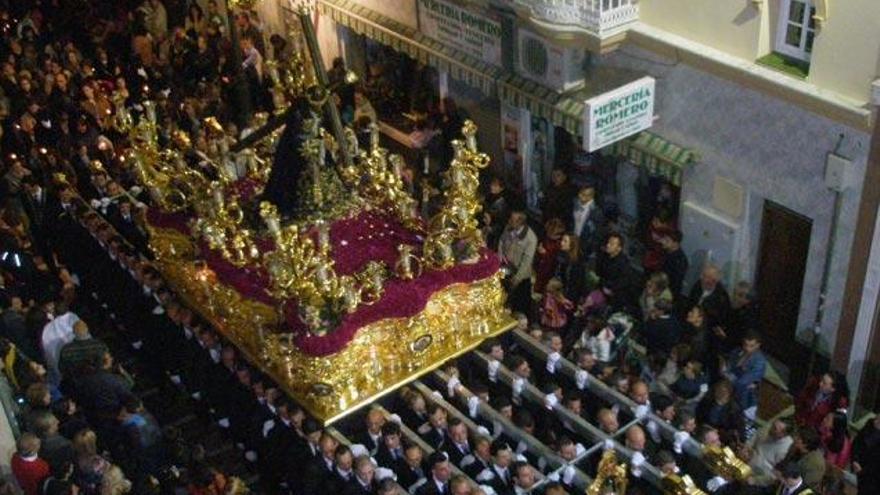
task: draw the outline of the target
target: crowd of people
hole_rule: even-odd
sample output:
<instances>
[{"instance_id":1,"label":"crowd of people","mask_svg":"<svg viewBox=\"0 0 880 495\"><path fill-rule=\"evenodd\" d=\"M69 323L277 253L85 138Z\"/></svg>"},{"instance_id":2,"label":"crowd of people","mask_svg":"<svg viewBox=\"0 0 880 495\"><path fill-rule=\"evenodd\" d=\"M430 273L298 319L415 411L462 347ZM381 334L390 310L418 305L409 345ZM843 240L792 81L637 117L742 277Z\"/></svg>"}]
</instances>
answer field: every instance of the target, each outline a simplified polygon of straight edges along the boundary
<instances>
[{"instance_id":1,"label":"crowd of people","mask_svg":"<svg viewBox=\"0 0 880 495\"><path fill-rule=\"evenodd\" d=\"M2 73L0 84L0 149L3 167L0 183L0 300L2 337L0 341L5 376L22 403L16 419L21 430L10 466L16 483L4 482L3 489L15 493L15 484L25 495L90 493L97 494L152 493L235 494L247 492L240 479L228 477L207 463L194 446L179 446L146 410L136 391L136 378L117 362L114 351L89 329L124 335L151 366L159 369L167 360L164 342L156 342L154 330L180 322L172 299L147 260L146 233L139 220L147 203L123 154L129 139L116 124L124 110L145 113L144 102L154 101L163 147L177 129L184 129L194 138L186 159L195 164L217 158L255 111L271 109L263 75L264 37L256 15L242 10L227 18L222 2L124 1L33 1L0 2ZM221 382L222 368L238 376L237 360L211 345L208 332L197 341L204 344L202 376L219 376L203 382ZM238 29L241 53L234 53L229 30ZM219 133L204 123L212 115L226 126ZM246 86L245 113L234 94ZM193 387L192 394L204 393L206 409L213 392Z\"/></svg>"},{"instance_id":2,"label":"crowd of people","mask_svg":"<svg viewBox=\"0 0 880 495\"><path fill-rule=\"evenodd\" d=\"M350 446L310 417L179 299L151 262L141 216L150 203L122 151L130 144L116 125L123 109L139 115L154 101L162 147L181 129L192 137L185 159L195 168L227 160L229 145L249 131L254 111L274 108L264 60L289 56L289 44L278 34L266 40L256 13L242 11L228 17L218 0L40 1L0 2L0 28L3 32L0 106L3 173L0 185L0 327L4 374L24 404L18 416L22 430L11 464L16 484L25 495L146 493L245 494L242 482L211 467L199 453L175 444L137 397L135 380L91 328L118 333L145 362L190 397L236 443L259 476L259 493L393 495L403 489L419 495L520 494L535 488L549 495L572 493L574 470L553 468L511 432L526 432L569 462L579 459L586 440L571 424L546 410L564 409L612 436L620 431L627 447L667 474L682 468L719 493L761 493L782 487L785 493L838 493L840 469L858 474L860 494L880 485L880 421L872 420L851 439L846 378L832 371L818 377L797 396L795 417L758 429L756 410L766 362L762 350L756 297L748 283L738 282L729 294L718 267L706 266L693 287L684 287L689 262L681 248L682 237L669 210L659 207L642 232L645 255L633 261L615 212L605 203L602 177L577 176L565 165L554 170L537 222L500 178L488 179L482 221L484 239L502 257L510 306L517 312L519 331L537 340L552 358L538 362L511 336L485 343L488 372L473 355L457 361L447 384L451 401L459 388L470 390L476 400L457 404L467 417L453 416L433 398L409 387L389 401L390 415L375 407L346 427ZM753 477L740 484L714 479L647 423L624 426L647 415L708 445L730 445L753 469ZM462 121L454 101L447 99L432 120L416 129L442 168ZM342 91L338 102L345 120L359 128L378 119L364 86ZM556 371L564 359L634 405L633 411L590 394L585 378L565 381ZM408 184L427 214L435 208L440 185L414 181L421 164L410 164ZM535 405L519 399L526 383L545 393L545 403ZM499 412L508 430L476 414L480 402ZM656 486L634 482L631 491L651 494ZM502 368L515 376L513 388L497 378ZM330 76L343 78L344 66L335 65ZM437 166L425 166L421 173L437 175ZM206 122L210 116L222 125L220 131ZM232 28L241 44L232 45Z\"/></svg>"}]
</instances>

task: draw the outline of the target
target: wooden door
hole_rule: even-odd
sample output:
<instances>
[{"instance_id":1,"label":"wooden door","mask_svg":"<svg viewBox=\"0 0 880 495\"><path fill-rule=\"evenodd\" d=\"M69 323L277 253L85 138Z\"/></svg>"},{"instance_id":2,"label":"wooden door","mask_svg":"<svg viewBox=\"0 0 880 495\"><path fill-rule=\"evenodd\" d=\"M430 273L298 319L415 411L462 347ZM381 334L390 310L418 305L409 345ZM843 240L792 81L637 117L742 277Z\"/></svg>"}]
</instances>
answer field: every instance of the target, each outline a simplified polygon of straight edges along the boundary
<instances>
[{"instance_id":1,"label":"wooden door","mask_svg":"<svg viewBox=\"0 0 880 495\"><path fill-rule=\"evenodd\" d=\"M799 346L795 345L795 338L812 226L812 220L771 201L765 201L763 211L757 279L756 285L759 303L761 328L764 338L764 348L791 368L796 364Z\"/></svg>"}]
</instances>

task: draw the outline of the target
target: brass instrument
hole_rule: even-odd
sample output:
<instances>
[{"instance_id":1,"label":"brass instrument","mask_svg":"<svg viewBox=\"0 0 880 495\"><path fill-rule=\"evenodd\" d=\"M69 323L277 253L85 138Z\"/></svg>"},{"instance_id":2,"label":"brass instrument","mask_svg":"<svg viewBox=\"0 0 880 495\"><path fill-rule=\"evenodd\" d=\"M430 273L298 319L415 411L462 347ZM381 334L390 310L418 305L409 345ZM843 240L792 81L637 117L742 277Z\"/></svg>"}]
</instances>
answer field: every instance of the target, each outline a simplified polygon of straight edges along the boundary
<instances>
[{"instance_id":1,"label":"brass instrument","mask_svg":"<svg viewBox=\"0 0 880 495\"><path fill-rule=\"evenodd\" d=\"M599 464L596 477L586 490L586 495L625 495L628 481L627 474L627 464L618 462L616 452L612 449L608 449L604 451Z\"/></svg>"},{"instance_id":2,"label":"brass instrument","mask_svg":"<svg viewBox=\"0 0 880 495\"><path fill-rule=\"evenodd\" d=\"M696 486L691 477L687 475L670 474L663 477L661 482L664 493L668 495L706 495L706 493Z\"/></svg>"},{"instance_id":3,"label":"brass instrument","mask_svg":"<svg viewBox=\"0 0 880 495\"><path fill-rule=\"evenodd\" d=\"M711 446L704 446L703 452L705 461L709 468L718 475L729 480L737 480L742 481L747 479L751 474L751 467L746 463L737 457L729 447Z\"/></svg>"}]
</instances>

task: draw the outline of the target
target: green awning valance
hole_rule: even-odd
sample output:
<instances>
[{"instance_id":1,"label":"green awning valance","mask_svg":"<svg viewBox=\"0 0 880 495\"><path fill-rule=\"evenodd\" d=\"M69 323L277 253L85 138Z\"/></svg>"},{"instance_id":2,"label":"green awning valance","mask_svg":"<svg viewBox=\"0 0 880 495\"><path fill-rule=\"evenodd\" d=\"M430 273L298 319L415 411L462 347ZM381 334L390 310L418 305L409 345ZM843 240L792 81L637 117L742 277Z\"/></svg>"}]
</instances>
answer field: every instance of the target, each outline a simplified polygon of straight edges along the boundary
<instances>
[{"instance_id":1,"label":"green awning valance","mask_svg":"<svg viewBox=\"0 0 880 495\"><path fill-rule=\"evenodd\" d=\"M695 162L700 158L693 151L674 144L659 136L650 132L644 131L634 136L610 145L610 153L623 157L637 165L645 168L650 174L662 177L678 187L681 183L682 170L688 165Z\"/></svg>"},{"instance_id":2,"label":"green awning valance","mask_svg":"<svg viewBox=\"0 0 880 495\"><path fill-rule=\"evenodd\" d=\"M534 115L544 118L578 136L581 132L584 107L583 102L561 96L556 92L539 84L491 65L425 36L416 30L350 0L319 0L318 5L321 13L328 16L336 22L422 62L448 73L452 78L477 88L487 95L496 95L503 101L518 107L526 108Z\"/></svg>"},{"instance_id":3,"label":"green awning valance","mask_svg":"<svg viewBox=\"0 0 880 495\"><path fill-rule=\"evenodd\" d=\"M415 59L448 73L450 77L482 90L486 94L494 94L496 87L495 81L502 74L499 69L452 48L443 45L426 37L414 29L350 0L320 0L318 4L321 13L328 16L337 23L343 25L356 32L406 54Z\"/></svg>"},{"instance_id":4,"label":"green awning valance","mask_svg":"<svg viewBox=\"0 0 880 495\"><path fill-rule=\"evenodd\" d=\"M545 118L556 126L562 127L575 136L580 135L585 105L584 102L562 96L558 93L537 83L513 74L507 74L498 79L498 95L501 100L514 106L526 108L535 116Z\"/></svg>"}]
</instances>

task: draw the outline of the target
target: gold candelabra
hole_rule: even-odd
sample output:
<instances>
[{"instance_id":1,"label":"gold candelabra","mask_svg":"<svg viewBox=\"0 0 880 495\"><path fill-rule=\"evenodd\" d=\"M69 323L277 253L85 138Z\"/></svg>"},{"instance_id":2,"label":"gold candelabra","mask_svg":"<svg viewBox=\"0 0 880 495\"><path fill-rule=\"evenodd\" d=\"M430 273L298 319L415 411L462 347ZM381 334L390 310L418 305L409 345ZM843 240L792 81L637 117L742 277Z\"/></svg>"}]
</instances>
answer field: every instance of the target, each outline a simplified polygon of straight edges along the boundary
<instances>
[{"instance_id":1,"label":"gold candelabra","mask_svg":"<svg viewBox=\"0 0 880 495\"><path fill-rule=\"evenodd\" d=\"M353 156L357 157L358 166L347 169L343 169L341 175L347 183L355 187L360 195L376 208L390 208L398 220L407 227L414 230L422 230L416 212L416 201L405 191L402 179L404 160L399 154L389 154L387 149L380 147L378 136L378 127L373 123L370 150L359 150L353 130L349 134L348 145Z\"/></svg>"},{"instance_id":2,"label":"gold candelabra","mask_svg":"<svg viewBox=\"0 0 880 495\"><path fill-rule=\"evenodd\" d=\"M329 226L325 223L320 223L315 227L317 239L294 223L282 228L277 208L269 202L261 202L260 214L275 242L275 250L264 254L264 262L270 277L272 295L280 300L296 299L299 307L300 316L311 332L320 335L325 334L345 314L353 312L362 304L369 304L381 298L387 270L379 262L371 262L355 276L337 275L330 252Z\"/></svg>"},{"instance_id":3,"label":"gold candelabra","mask_svg":"<svg viewBox=\"0 0 880 495\"><path fill-rule=\"evenodd\" d=\"M459 261L474 261L478 255L479 249L485 244L478 226L477 215L482 209L478 195L479 179L479 172L489 164L490 158L484 153L477 152L476 135L477 128L473 121L467 119L462 130L465 141L457 140L453 141L454 157L446 176L448 186L441 211L431 218L428 224L428 234L423 248L424 258L429 265L438 268L445 268L454 263L454 249L458 250L457 257Z\"/></svg>"}]
</instances>

